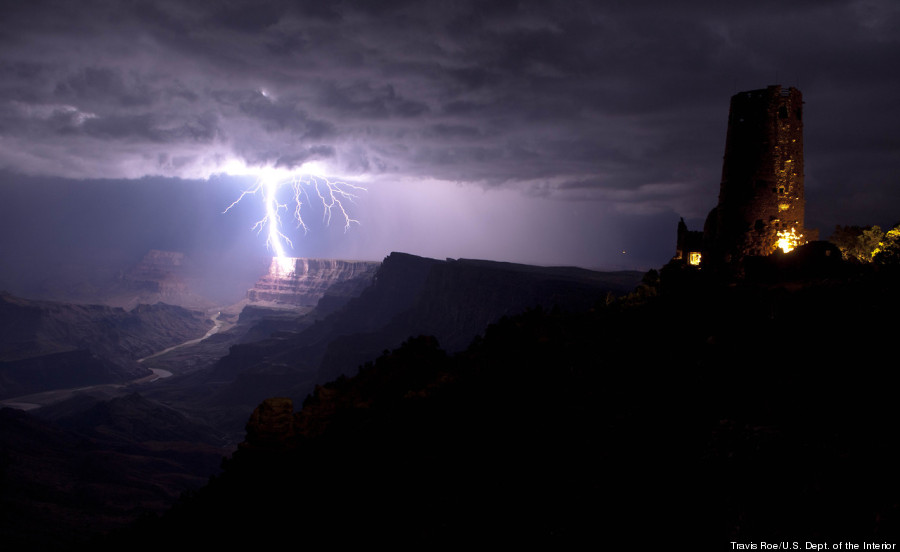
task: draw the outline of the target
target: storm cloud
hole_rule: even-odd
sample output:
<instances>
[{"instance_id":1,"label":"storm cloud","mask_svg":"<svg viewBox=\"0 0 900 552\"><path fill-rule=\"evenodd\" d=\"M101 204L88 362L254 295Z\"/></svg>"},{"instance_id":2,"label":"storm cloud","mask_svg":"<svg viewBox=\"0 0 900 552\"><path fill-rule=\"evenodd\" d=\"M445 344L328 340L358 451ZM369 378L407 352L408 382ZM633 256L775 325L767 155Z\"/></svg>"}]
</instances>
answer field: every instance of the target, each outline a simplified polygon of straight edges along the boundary
<instances>
[{"instance_id":1,"label":"storm cloud","mask_svg":"<svg viewBox=\"0 0 900 552\"><path fill-rule=\"evenodd\" d=\"M156 176L198 179L221 172L232 162L293 168L315 159L342 177L424 186L437 182L518 193L533 200L593 202L597 213L701 220L717 198L729 97L735 93L776 83L801 88L806 104L807 217L827 235L835 223L889 224L900 220L900 197L896 191L900 153L898 92L900 88L900 8L893 0L716 2L385 1L288 2L284 1L41 1L5 2L0 32L0 168L12 174L88 179Z\"/></svg>"}]
</instances>

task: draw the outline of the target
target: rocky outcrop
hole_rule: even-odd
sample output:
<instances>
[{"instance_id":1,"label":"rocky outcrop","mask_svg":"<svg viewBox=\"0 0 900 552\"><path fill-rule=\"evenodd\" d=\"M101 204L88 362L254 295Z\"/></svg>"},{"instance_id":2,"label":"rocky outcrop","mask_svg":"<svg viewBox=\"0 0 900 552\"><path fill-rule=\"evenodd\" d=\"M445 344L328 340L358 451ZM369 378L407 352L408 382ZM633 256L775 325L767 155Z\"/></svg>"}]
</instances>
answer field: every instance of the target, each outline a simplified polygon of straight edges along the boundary
<instances>
[{"instance_id":1,"label":"rocky outcrop","mask_svg":"<svg viewBox=\"0 0 900 552\"><path fill-rule=\"evenodd\" d=\"M248 299L255 303L266 303L285 306L313 307L326 295L350 298L357 295L370 284L380 263L371 261L354 261L330 259L290 258L273 258L268 273L260 279L248 293Z\"/></svg>"}]
</instances>

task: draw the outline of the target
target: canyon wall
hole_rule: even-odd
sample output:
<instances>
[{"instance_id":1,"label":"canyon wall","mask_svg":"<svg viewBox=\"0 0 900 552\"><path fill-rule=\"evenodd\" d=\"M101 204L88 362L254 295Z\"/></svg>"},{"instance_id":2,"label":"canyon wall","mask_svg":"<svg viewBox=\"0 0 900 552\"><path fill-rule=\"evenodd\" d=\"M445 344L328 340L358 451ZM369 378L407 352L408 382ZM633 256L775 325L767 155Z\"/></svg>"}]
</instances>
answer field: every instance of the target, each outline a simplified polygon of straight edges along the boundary
<instances>
[{"instance_id":1,"label":"canyon wall","mask_svg":"<svg viewBox=\"0 0 900 552\"><path fill-rule=\"evenodd\" d=\"M313 307L327 294L351 297L357 295L372 282L375 272L381 263L372 261L354 261L331 259L301 258L273 258L268 272L248 291L247 298L254 303L265 303L286 306Z\"/></svg>"}]
</instances>

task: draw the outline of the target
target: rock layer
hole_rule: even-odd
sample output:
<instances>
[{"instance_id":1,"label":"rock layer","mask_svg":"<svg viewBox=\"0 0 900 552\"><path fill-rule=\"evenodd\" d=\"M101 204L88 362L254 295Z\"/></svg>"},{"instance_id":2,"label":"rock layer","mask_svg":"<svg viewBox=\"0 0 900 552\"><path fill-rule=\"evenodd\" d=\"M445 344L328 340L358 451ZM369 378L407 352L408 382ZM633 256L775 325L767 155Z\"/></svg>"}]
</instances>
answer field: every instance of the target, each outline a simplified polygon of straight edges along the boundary
<instances>
[{"instance_id":1,"label":"rock layer","mask_svg":"<svg viewBox=\"0 0 900 552\"><path fill-rule=\"evenodd\" d=\"M314 307L326 293L350 297L358 295L361 290L370 284L380 263L371 261L356 261L329 259L303 258L273 258L268 273L260 279L248 293L248 298L251 302L308 307Z\"/></svg>"}]
</instances>

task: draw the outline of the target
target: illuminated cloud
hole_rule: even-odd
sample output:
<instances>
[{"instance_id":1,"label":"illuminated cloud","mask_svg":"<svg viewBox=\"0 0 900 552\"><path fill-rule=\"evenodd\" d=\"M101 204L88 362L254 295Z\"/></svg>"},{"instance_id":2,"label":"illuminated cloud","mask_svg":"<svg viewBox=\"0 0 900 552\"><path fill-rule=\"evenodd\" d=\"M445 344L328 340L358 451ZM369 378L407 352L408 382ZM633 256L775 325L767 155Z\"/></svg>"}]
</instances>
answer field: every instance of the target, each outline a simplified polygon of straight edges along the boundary
<instances>
[{"instance_id":1,"label":"illuminated cloud","mask_svg":"<svg viewBox=\"0 0 900 552\"><path fill-rule=\"evenodd\" d=\"M717 197L729 96L777 82L800 87L807 102L806 149L810 224L879 223L899 204L896 190L900 76L892 67L900 55L898 7L890 0L728 3L650 1L612 5L602 2L416 2L232 0L223 4L166 0L143 2L35 0L5 7L0 29L0 169L14 173L80 178L209 177L236 160L250 166L300 167L307 161L326 161L336 176L424 187L436 182L514 191L532 199L590 201L603 213L678 216L700 222ZM891 200L865 208L881 192ZM853 213L838 213L835 205L856 206Z\"/></svg>"}]
</instances>

